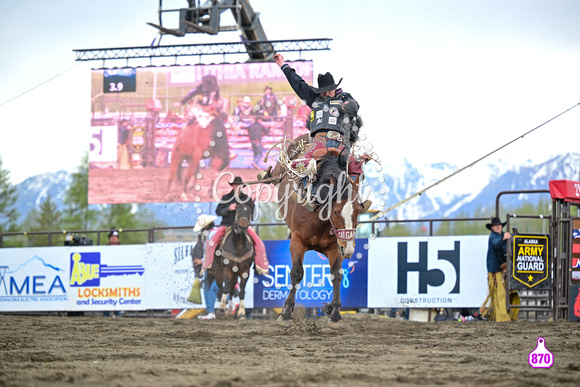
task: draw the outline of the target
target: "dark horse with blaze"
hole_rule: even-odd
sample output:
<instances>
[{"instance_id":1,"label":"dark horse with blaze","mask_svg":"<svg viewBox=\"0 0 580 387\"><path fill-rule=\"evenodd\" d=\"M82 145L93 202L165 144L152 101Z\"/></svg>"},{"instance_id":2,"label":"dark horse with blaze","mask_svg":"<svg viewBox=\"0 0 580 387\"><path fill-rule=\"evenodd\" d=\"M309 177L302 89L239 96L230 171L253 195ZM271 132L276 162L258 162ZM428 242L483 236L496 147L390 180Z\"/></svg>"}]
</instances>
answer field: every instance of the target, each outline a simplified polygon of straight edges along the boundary
<instances>
[{"instance_id":1,"label":"dark horse with blaze","mask_svg":"<svg viewBox=\"0 0 580 387\"><path fill-rule=\"evenodd\" d=\"M225 103L220 97L215 76L207 75L202 78L202 83L185 97L182 104L189 100L193 99L188 110L189 122L180 132L177 137L172 150L167 192L168 196L174 181L181 181L182 162L186 161L189 167L183 182L183 189L181 196L183 200L187 200L187 189L190 182L194 181L198 176L201 161L210 158L210 171L214 172L222 170L229 166L230 158L230 152L224 120L226 116L224 107Z\"/></svg>"},{"instance_id":2,"label":"dark horse with blaze","mask_svg":"<svg viewBox=\"0 0 580 387\"><path fill-rule=\"evenodd\" d=\"M240 319L246 319L244 302L245 296L245 289L250 273L250 269L255 259L255 252L253 243L248 233L248 228L252 220L254 209L253 202L247 202L245 203L237 203L234 223L226 232L221 246L215 252L213 265L209 269L209 274L215 277L221 296L221 300L218 308L218 312L224 315L226 306L227 297L230 296L230 300L234 297L236 283L240 282L239 294L240 304L236 316Z\"/></svg>"},{"instance_id":3,"label":"dark horse with blaze","mask_svg":"<svg viewBox=\"0 0 580 387\"><path fill-rule=\"evenodd\" d=\"M330 152L318 161L317 173L318 189L316 194L318 205L314 211L310 211L298 201L291 198L299 185L286 174L282 173L278 189L278 195L280 210L291 233L290 249L292 264L290 275L291 281L291 288L278 319L278 324L285 327L291 327L297 289L304 276L303 262L306 251L313 250L325 255L328 259L333 287L333 300L323 308L329 317L328 326L334 329L341 328L341 310L340 289L343 273L342 264L344 259L349 259L354 252L356 228L358 224L358 215L364 211L358 199L359 183L359 175L354 180L346 174L348 157L346 153ZM274 170L275 174L281 170L279 163Z\"/></svg>"}]
</instances>

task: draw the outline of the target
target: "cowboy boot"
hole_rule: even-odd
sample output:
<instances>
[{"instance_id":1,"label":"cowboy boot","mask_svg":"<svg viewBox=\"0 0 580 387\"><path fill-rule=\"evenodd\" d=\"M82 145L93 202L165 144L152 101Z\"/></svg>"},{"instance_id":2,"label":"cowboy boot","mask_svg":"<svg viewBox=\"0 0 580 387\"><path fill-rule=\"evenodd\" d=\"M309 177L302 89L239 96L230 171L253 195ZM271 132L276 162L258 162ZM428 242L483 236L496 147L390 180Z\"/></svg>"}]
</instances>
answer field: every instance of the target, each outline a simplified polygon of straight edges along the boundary
<instances>
[{"instance_id":1,"label":"cowboy boot","mask_svg":"<svg viewBox=\"0 0 580 387\"><path fill-rule=\"evenodd\" d=\"M257 176L257 178L259 181L271 178L273 177L271 173L271 171L272 167L270 165L267 170L259 172Z\"/></svg>"},{"instance_id":2,"label":"cowboy boot","mask_svg":"<svg viewBox=\"0 0 580 387\"><path fill-rule=\"evenodd\" d=\"M305 208L307 211L312 212L316 209L314 205L307 200L298 196L296 192L292 192L290 196L293 200Z\"/></svg>"},{"instance_id":3,"label":"cowboy boot","mask_svg":"<svg viewBox=\"0 0 580 387\"><path fill-rule=\"evenodd\" d=\"M361 204L362 209L361 212L358 214L362 214L367 212L371 206L372 205L372 201L370 200L366 200L362 203Z\"/></svg>"}]
</instances>

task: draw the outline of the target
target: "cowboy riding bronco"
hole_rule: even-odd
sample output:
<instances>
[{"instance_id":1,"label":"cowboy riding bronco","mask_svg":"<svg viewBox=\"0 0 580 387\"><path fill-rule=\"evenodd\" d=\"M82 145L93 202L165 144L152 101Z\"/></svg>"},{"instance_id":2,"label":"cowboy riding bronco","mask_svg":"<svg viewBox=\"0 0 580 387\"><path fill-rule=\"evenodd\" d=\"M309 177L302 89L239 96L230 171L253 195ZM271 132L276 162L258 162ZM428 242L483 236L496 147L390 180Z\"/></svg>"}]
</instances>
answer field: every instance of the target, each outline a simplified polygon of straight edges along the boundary
<instances>
[{"instance_id":1,"label":"cowboy riding bronco","mask_svg":"<svg viewBox=\"0 0 580 387\"><path fill-rule=\"evenodd\" d=\"M274 58L286 76L290 85L296 93L312 109L309 122L309 134L301 136L293 141L285 140L293 144L286 149L282 149L280 153L280 163L286 172L293 176L296 181L301 180L308 197L299 199L308 210L315 210L310 197L316 194L317 186L316 177L317 161L327 153L344 154L348 155L346 173L352 180L363 173L362 167L371 157L367 154L357 157L351 154L351 147L357 141L359 129L362 125L362 119L357 115L359 106L356 100L349 94L338 88L342 79L336 84L333 77L329 72L318 75L318 89L309 85L284 61L282 54L276 54ZM273 177L270 169L259 174L257 179L262 180ZM367 200L362 204L364 211L368 210L372 202ZM274 170L274 174L283 172Z\"/></svg>"}]
</instances>

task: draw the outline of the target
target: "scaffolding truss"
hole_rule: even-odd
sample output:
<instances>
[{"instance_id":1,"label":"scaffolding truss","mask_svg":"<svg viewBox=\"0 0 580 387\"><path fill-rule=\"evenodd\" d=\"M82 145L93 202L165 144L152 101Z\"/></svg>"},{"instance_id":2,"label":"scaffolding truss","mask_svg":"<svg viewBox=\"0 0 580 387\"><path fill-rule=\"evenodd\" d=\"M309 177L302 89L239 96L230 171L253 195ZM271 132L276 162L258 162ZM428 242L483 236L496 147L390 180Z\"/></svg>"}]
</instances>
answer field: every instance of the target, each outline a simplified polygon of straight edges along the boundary
<instances>
[{"instance_id":1,"label":"scaffolding truss","mask_svg":"<svg viewBox=\"0 0 580 387\"><path fill-rule=\"evenodd\" d=\"M331 39L325 38L323 39L285 40L271 41L254 41L181 45L153 46L92 49L81 49L73 50L76 56L76 61L97 61L126 60L128 66L131 59L145 59L192 56L202 57L212 55L220 55L224 56L246 54L253 58L257 54L273 54L279 52L296 52L330 50L329 46ZM248 61L256 61L251 59Z\"/></svg>"}]
</instances>

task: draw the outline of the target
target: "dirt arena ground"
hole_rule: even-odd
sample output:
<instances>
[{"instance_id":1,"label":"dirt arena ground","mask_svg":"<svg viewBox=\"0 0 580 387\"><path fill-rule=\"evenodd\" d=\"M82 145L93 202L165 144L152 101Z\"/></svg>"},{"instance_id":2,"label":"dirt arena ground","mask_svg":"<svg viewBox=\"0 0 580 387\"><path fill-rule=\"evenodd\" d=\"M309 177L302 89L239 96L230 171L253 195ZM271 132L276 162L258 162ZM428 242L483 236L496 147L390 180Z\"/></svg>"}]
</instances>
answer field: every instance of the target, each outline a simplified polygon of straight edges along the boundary
<instances>
[{"instance_id":1,"label":"dirt arena ground","mask_svg":"<svg viewBox=\"0 0 580 387\"><path fill-rule=\"evenodd\" d=\"M236 321L231 319L204 321L193 319L76 317L0 315L0 386L39 386L62 385L105 386L262 386L328 386L441 385L577 386L580 379L580 325L568 321L543 322L492 323L484 321L423 323L392 319L366 314L345 316L343 330L334 331L327 328L324 320L297 319L289 329L279 328L274 321L258 320ZM548 369L533 369L528 365L527 356L535 347L539 336L545 337L546 347L554 354L554 365Z\"/></svg>"}]
</instances>

